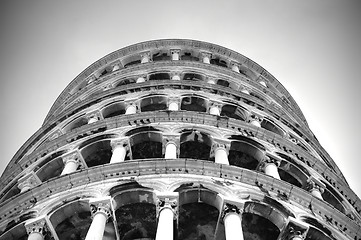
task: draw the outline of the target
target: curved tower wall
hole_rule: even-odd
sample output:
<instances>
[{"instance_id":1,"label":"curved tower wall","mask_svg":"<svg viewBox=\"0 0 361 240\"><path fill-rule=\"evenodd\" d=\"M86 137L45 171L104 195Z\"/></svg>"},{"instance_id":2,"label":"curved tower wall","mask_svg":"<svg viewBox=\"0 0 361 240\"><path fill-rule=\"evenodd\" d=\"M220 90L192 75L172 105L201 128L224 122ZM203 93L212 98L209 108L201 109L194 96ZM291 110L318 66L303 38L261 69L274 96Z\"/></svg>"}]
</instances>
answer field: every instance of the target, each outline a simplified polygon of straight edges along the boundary
<instances>
[{"instance_id":1,"label":"curved tower wall","mask_svg":"<svg viewBox=\"0 0 361 240\"><path fill-rule=\"evenodd\" d=\"M1 178L0 205L0 239L228 239L361 239L360 199L353 193L339 169L314 136L297 104L284 87L269 73L256 63L241 54L220 46L200 41L174 39L143 42L116 51L95 62L76 77L64 90L52 106L42 126L18 151L8 165Z\"/></svg>"}]
</instances>

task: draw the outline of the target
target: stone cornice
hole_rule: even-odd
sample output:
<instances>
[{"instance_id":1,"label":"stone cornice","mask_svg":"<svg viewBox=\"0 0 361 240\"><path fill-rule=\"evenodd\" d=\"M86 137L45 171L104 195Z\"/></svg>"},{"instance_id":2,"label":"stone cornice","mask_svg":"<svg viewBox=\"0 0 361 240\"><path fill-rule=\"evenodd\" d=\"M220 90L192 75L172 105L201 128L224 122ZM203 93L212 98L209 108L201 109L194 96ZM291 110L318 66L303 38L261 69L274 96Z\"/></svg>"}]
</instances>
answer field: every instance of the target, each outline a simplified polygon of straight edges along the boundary
<instances>
[{"instance_id":1,"label":"stone cornice","mask_svg":"<svg viewBox=\"0 0 361 240\"><path fill-rule=\"evenodd\" d=\"M167 174L201 175L206 178L211 177L224 179L228 181L244 183L251 187L258 188L281 199L300 206L323 219L334 227L352 238L361 238L361 227L329 204L314 197L309 193L288 183L268 176L262 173L236 167L216 164L212 162L199 160L183 159L169 160L160 159L156 160L150 160L132 161L100 166L82 170L75 173L59 177L44 183L24 193L18 195L0 204L0 212L1 220L5 217L11 219L18 216L20 212L30 209L37 201L39 202L54 194L59 193L91 183L99 183L106 181L119 179L123 177L128 178L145 176L157 174Z\"/></svg>"}]
</instances>

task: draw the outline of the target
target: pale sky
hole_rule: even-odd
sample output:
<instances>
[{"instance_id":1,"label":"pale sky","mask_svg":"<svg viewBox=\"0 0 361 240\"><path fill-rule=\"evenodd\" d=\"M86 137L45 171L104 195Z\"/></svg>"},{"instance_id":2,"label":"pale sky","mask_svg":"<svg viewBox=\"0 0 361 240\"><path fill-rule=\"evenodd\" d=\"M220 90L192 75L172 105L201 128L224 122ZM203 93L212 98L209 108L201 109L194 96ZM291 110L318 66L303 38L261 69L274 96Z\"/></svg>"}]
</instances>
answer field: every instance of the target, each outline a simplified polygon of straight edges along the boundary
<instances>
[{"instance_id":1,"label":"pale sky","mask_svg":"<svg viewBox=\"0 0 361 240\"><path fill-rule=\"evenodd\" d=\"M120 1L93 1L3 0L0 4L0 102L1 120L0 155L0 174L14 154L27 139L39 129L52 104L64 88L82 71L93 62L111 52L137 42L163 38L183 38L200 40L218 44L236 51L255 61L276 77L292 95L305 115L311 129L342 171L353 190L361 197L360 173L361 168L359 150L361 146L360 104L361 76L361 5L359 1L315 0L311 1L289 0L256 0L212 1L208 0Z\"/></svg>"}]
</instances>

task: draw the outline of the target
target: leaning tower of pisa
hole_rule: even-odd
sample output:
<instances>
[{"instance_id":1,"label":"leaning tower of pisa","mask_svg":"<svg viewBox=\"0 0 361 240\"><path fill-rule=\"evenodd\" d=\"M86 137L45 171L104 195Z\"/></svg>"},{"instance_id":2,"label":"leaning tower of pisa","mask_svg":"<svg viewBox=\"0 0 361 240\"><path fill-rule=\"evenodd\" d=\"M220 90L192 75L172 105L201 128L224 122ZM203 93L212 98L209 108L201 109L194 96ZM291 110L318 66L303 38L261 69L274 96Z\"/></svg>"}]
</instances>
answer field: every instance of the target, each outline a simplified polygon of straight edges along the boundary
<instances>
[{"instance_id":1,"label":"leaning tower of pisa","mask_svg":"<svg viewBox=\"0 0 361 240\"><path fill-rule=\"evenodd\" d=\"M0 199L0 240L81 240L151 240L194 240L357 240L361 239L361 201L349 187L339 169L314 136L297 104L281 83L257 63L234 51L214 44L191 40L170 39L138 43L113 52L97 61L83 71L64 89L51 108L43 124L17 152L1 176Z\"/></svg>"}]
</instances>

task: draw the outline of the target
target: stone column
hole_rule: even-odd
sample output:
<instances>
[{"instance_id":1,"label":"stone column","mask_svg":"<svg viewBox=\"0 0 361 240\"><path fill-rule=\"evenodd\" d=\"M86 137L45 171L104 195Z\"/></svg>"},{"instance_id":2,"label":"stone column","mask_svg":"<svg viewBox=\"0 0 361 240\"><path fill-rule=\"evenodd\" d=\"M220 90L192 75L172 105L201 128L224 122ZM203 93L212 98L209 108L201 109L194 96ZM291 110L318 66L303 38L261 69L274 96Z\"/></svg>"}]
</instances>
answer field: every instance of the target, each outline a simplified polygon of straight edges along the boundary
<instances>
[{"instance_id":1,"label":"stone column","mask_svg":"<svg viewBox=\"0 0 361 240\"><path fill-rule=\"evenodd\" d=\"M125 114L135 114L137 111L137 107L135 102L128 101L130 102L125 102L126 110Z\"/></svg>"},{"instance_id":2,"label":"stone column","mask_svg":"<svg viewBox=\"0 0 361 240\"><path fill-rule=\"evenodd\" d=\"M231 63L231 69L236 72L239 73L239 64L233 61Z\"/></svg>"},{"instance_id":3,"label":"stone column","mask_svg":"<svg viewBox=\"0 0 361 240\"><path fill-rule=\"evenodd\" d=\"M88 124L90 124L98 121L100 117L98 116L100 115L98 111L93 112L89 113L86 115L87 121L88 119Z\"/></svg>"},{"instance_id":4,"label":"stone column","mask_svg":"<svg viewBox=\"0 0 361 240\"><path fill-rule=\"evenodd\" d=\"M242 211L244 211L240 209L236 206L231 204L226 203L225 206L226 204L223 214L223 220L225 228L225 232L226 240L244 240L242 225Z\"/></svg>"},{"instance_id":5,"label":"stone column","mask_svg":"<svg viewBox=\"0 0 361 240\"><path fill-rule=\"evenodd\" d=\"M321 200L323 200L322 194L324 191L326 187L327 186L318 179L312 176L307 180L307 188L312 195L317 198Z\"/></svg>"},{"instance_id":6,"label":"stone column","mask_svg":"<svg viewBox=\"0 0 361 240\"><path fill-rule=\"evenodd\" d=\"M176 72L173 72L172 75L171 79L174 80L180 80L180 73Z\"/></svg>"},{"instance_id":7,"label":"stone column","mask_svg":"<svg viewBox=\"0 0 361 240\"><path fill-rule=\"evenodd\" d=\"M120 139L115 139L111 140L112 154L110 161L111 165L113 163L123 162L125 159L127 151L129 148L129 143L127 138L122 138Z\"/></svg>"},{"instance_id":8,"label":"stone column","mask_svg":"<svg viewBox=\"0 0 361 240\"><path fill-rule=\"evenodd\" d=\"M267 88L267 86L266 82L262 80L262 81L259 82L261 85Z\"/></svg>"},{"instance_id":9,"label":"stone column","mask_svg":"<svg viewBox=\"0 0 361 240\"><path fill-rule=\"evenodd\" d=\"M179 60L180 49L172 49L170 50L172 58L173 61L178 60Z\"/></svg>"},{"instance_id":10,"label":"stone column","mask_svg":"<svg viewBox=\"0 0 361 240\"><path fill-rule=\"evenodd\" d=\"M213 138L213 142L211 148L210 156L213 157L214 155L215 163L229 165L228 157L228 153L230 148L230 143L228 140L224 139L219 139Z\"/></svg>"},{"instance_id":11,"label":"stone column","mask_svg":"<svg viewBox=\"0 0 361 240\"><path fill-rule=\"evenodd\" d=\"M265 174L272 177L280 180L280 176L278 170L279 164L280 166L280 161L266 156L263 162L263 169Z\"/></svg>"},{"instance_id":12,"label":"stone column","mask_svg":"<svg viewBox=\"0 0 361 240\"><path fill-rule=\"evenodd\" d=\"M42 183L41 181L35 173L31 171L32 172L30 172L23 176L18 180L18 188L19 188L21 193L33 188L37 186Z\"/></svg>"},{"instance_id":13,"label":"stone column","mask_svg":"<svg viewBox=\"0 0 361 240\"><path fill-rule=\"evenodd\" d=\"M141 83L146 81L144 76L139 76L136 81L136 83Z\"/></svg>"},{"instance_id":14,"label":"stone column","mask_svg":"<svg viewBox=\"0 0 361 240\"><path fill-rule=\"evenodd\" d=\"M162 141L163 146L163 150L164 158L167 159L176 159L179 154L180 136L179 134L163 134L163 143Z\"/></svg>"},{"instance_id":15,"label":"stone column","mask_svg":"<svg viewBox=\"0 0 361 240\"><path fill-rule=\"evenodd\" d=\"M213 115L220 116L222 105L222 103L214 102L210 102L209 113L209 114Z\"/></svg>"},{"instance_id":16,"label":"stone column","mask_svg":"<svg viewBox=\"0 0 361 240\"><path fill-rule=\"evenodd\" d=\"M33 219L31 219L25 223L25 227L28 235L28 240L44 240L45 233L48 232L47 223L45 217L42 217L44 216Z\"/></svg>"},{"instance_id":17,"label":"stone column","mask_svg":"<svg viewBox=\"0 0 361 240\"><path fill-rule=\"evenodd\" d=\"M206 52L201 52L201 58L203 63L210 64L211 54L212 53Z\"/></svg>"},{"instance_id":18,"label":"stone column","mask_svg":"<svg viewBox=\"0 0 361 240\"><path fill-rule=\"evenodd\" d=\"M79 155L78 151L73 151L69 153L68 153L62 157L64 165L61 175L69 174L75 172L77 169L82 163L80 159L80 153Z\"/></svg>"},{"instance_id":19,"label":"stone column","mask_svg":"<svg viewBox=\"0 0 361 240\"><path fill-rule=\"evenodd\" d=\"M261 126L262 118L256 115L253 115L249 117L248 122L253 125L260 128Z\"/></svg>"},{"instance_id":20,"label":"stone column","mask_svg":"<svg viewBox=\"0 0 361 240\"><path fill-rule=\"evenodd\" d=\"M306 239L307 234L309 227L306 223L303 222L292 217L289 217L288 220L288 224L280 234L280 235L279 239L292 240L302 240Z\"/></svg>"},{"instance_id":21,"label":"stone column","mask_svg":"<svg viewBox=\"0 0 361 240\"><path fill-rule=\"evenodd\" d=\"M243 88L241 91L241 92L246 94L249 95L250 95L250 93L247 89Z\"/></svg>"},{"instance_id":22,"label":"stone column","mask_svg":"<svg viewBox=\"0 0 361 240\"><path fill-rule=\"evenodd\" d=\"M141 59L141 63L146 63L151 61L151 55L149 51L147 52L140 53Z\"/></svg>"},{"instance_id":23,"label":"stone column","mask_svg":"<svg viewBox=\"0 0 361 240\"><path fill-rule=\"evenodd\" d=\"M174 233L173 224L174 220L177 218L178 212L178 205L177 207L178 199L178 193L172 192L168 193L170 194L162 195L158 196L157 213L158 218L158 222L156 236L155 240L172 240L173 238Z\"/></svg>"},{"instance_id":24,"label":"stone column","mask_svg":"<svg viewBox=\"0 0 361 240\"><path fill-rule=\"evenodd\" d=\"M173 111L178 111L179 109L180 102L180 98L178 97L169 97L168 102L168 110Z\"/></svg>"},{"instance_id":25,"label":"stone column","mask_svg":"<svg viewBox=\"0 0 361 240\"><path fill-rule=\"evenodd\" d=\"M216 84L216 79L212 78L208 78L207 81L208 84Z\"/></svg>"},{"instance_id":26,"label":"stone column","mask_svg":"<svg viewBox=\"0 0 361 240\"><path fill-rule=\"evenodd\" d=\"M103 238L105 226L108 219L113 215L112 212L113 210L112 201L110 197L104 197L102 198L96 199L89 201L89 203L93 219L91 224L88 230L85 240L102 240Z\"/></svg>"},{"instance_id":27,"label":"stone column","mask_svg":"<svg viewBox=\"0 0 361 240\"><path fill-rule=\"evenodd\" d=\"M112 71L113 72L119 70L120 68L119 64L117 64L113 66Z\"/></svg>"}]
</instances>

